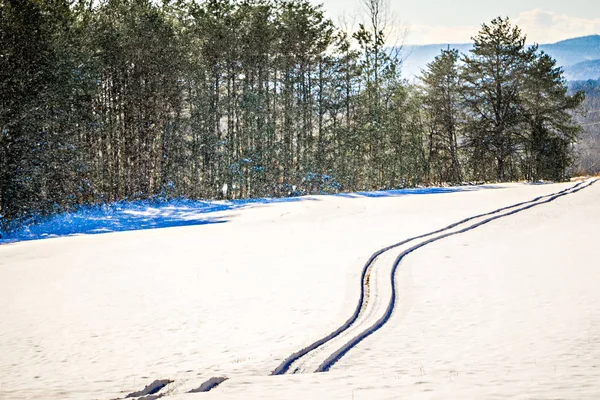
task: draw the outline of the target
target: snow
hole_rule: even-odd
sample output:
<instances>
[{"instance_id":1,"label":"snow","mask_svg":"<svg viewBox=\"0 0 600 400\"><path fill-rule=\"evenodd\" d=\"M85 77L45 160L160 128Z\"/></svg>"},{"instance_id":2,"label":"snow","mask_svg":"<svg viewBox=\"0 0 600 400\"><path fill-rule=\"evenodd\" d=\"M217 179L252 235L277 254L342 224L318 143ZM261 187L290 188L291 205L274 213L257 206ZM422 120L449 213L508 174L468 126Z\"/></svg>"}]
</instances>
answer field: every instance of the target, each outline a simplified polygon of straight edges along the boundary
<instances>
[{"instance_id":1,"label":"snow","mask_svg":"<svg viewBox=\"0 0 600 400\"><path fill-rule=\"evenodd\" d=\"M87 206L80 207L76 211L63 213L46 218L40 222L28 224L13 232L0 233L0 244L20 241L86 234L92 234L171 227L200 225L227 222L219 218L217 212L239 209L254 204L270 204L274 203L299 201L305 199L300 197L287 198L250 199L227 201L196 201L184 199L179 199L167 201L163 200L123 201L103 205Z\"/></svg>"},{"instance_id":2,"label":"snow","mask_svg":"<svg viewBox=\"0 0 600 400\"><path fill-rule=\"evenodd\" d=\"M103 226L115 232L127 228L169 227L77 236L68 235L95 232L86 228L68 228L66 220L42 228L12 237L22 241L44 232L66 237L10 243L0 246L0 305L3 311L0 340L0 399L114 399L142 389L158 378L175 380L166 388L172 399L323 398L457 398L555 397L592 398L600 391L600 358L599 272L595 249L599 216L600 184L425 247L403 260L397 276L398 306L386 326L359 344L328 373L268 376L285 357L336 329L353 313L358 298L360 272L367 258L376 250L407 237L434 230L466 217L563 189L571 184L508 184L483 187L450 188L433 195L431 190L376 195L314 196L287 201L223 202L224 208L204 212L190 204L149 204L102 212L112 220L139 221ZM182 394L217 375L230 378L208 393ZM197 224L209 218L223 223Z\"/></svg>"},{"instance_id":3,"label":"snow","mask_svg":"<svg viewBox=\"0 0 600 400\"><path fill-rule=\"evenodd\" d=\"M56 237L160 228L183 226L189 226L227 222L220 218L217 212L241 209L251 206L302 201L314 199L310 196L296 197L248 199L214 201L203 201L183 199L161 200L120 201L107 204L91 206L82 206L72 212L66 212L43 219L39 222L27 224L13 232L0 232L0 244L28 240L33 240ZM482 189L486 186L459 186L457 187L434 187L399 189L383 191L341 193L334 196L349 197L381 197L446 193ZM223 190L226 192L226 183Z\"/></svg>"}]
</instances>

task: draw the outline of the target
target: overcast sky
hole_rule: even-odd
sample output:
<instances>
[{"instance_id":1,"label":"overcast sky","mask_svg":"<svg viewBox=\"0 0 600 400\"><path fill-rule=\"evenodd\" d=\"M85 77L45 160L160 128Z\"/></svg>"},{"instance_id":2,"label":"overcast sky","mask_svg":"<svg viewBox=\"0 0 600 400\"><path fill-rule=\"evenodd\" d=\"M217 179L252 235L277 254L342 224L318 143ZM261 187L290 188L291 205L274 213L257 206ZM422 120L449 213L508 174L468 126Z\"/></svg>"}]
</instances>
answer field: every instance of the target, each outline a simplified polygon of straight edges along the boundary
<instances>
[{"instance_id":1,"label":"overcast sky","mask_svg":"<svg viewBox=\"0 0 600 400\"><path fill-rule=\"evenodd\" d=\"M412 0L408 1L388 0L398 26L407 32L404 38L404 44L464 43L470 41L470 37L475 34L483 22L488 22L495 17L500 15L509 17L520 26L530 42L550 43L574 37L600 33L600 0L497 0L493 2L480 0L429 1L425 0ZM312 0L317 4L322 3L329 16L337 22L339 16L346 15L346 20L351 20L361 11L361 0Z\"/></svg>"}]
</instances>

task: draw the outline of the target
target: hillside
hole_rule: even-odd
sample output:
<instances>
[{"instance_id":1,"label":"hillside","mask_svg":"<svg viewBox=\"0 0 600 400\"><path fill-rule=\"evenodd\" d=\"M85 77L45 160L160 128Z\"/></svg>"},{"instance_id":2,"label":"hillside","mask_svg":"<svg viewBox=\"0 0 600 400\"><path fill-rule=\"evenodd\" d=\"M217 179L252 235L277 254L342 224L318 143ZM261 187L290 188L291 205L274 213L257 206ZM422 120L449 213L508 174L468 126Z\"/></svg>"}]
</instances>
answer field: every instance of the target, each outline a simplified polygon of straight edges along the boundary
<instances>
[{"instance_id":1,"label":"hillside","mask_svg":"<svg viewBox=\"0 0 600 400\"><path fill-rule=\"evenodd\" d=\"M596 173L600 172L600 79L596 80L578 81L569 82L569 89L571 93L578 91L584 91L586 96L584 104L585 112L575 116L576 120L582 125L583 131L579 134L575 149L576 153L574 169L574 173Z\"/></svg>"},{"instance_id":2,"label":"hillside","mask_svg":"<svg viewBox=\"0 0 600 400\"><path fill-rule=\"evenodd\" d=\"M556 59L558 64L564 68L568 80L579 80L596 79L599 75L600 61L600 35L591 35L589 36L580 37L565 40L555 43L540 45L540 49L549 54ZM406 78L412 79L419 74L421 70L439 54L441 50L449 47L457 49L463 53L468 52L472 48L472 43L462 43L458 44L411 45L405 46L402 51L403 57L403 73Z\"/></svg>"},{"instance_id":3,"label":"hillside","mask_svg":"<svg viewBox=\"0 0 600 400\"><path fill-rule=\"evenodd\" d=\"M546 52L556 59L559 64L565 67L585 61L600 59L600 35L590 35L566 40L551 44L540 45L540 49Z\"/></svg>"},{"instance_id":4,"label":"hillside","mask_svg":"<svg viewBox=\"0 0 600 400\"><path fill-rule=\"evenodd\" d=\"M574 81L594 79L600 79L600 59L594 59L596 60L583 61L576 64L570 66L564 67L564 75L566 79L570 81Z\"/></svg>"},{"instance_id":5,"label":"hillside","mask_svg":"<svg viewBox=\"0 0 600 400\"><path fill-rule=\"evenodd\" d=\"M3 315L0 330L0 399L17 400L161 399L165 400L302 399L427 399L556 398L595 399L600 390L596 365L600 358L598 313L600 272L596 258L597 228L600 221L600 184L575 192L575 183L545 184L510 184L446 188L438 194L385 192L332 196L306 197L299 201L252 205L236 210L198 213L198 217L228 222L55 238L0 245L0 299ZM393 312L382 328L355 345L326 373L270 374L284 359L344 324L360 304L365 306L354 324L337 337L354 337L387 309L392 287L397 288ZM171 383L153 396L128 396L159 380ZM150 208L160 226L170 225L172 206ZM376 258L366 281L360 277L373 251L405 241ZM230 378L208 393L186 394L212 378ZM320 362L332 353L328 341L307 360ZM419 244L392 274L391 267L401 252ZM114 209L113 217L128 225L131 216ZM569 376L569 386L555 376ZM107 230L115 225L105 218ZM367 293L361 300L360 287Z\"/></svg>"},{"instance_id":6,"label":"hillside","mask_svg":"<svg viewBox=\"0 0 600 400\"><path fill-rule=\"evenodd\" d=\"M408 45L403 47L401 53L403 59L402 72L405 78L411 79L420 74L421 70L425 68L427 64L431 62L441 51L451 47L458 50L462 53L466 53L472 48L472 44L468 43L463 43L461 44L443 44L421 45Z\"/></svg>"}]
</instances>

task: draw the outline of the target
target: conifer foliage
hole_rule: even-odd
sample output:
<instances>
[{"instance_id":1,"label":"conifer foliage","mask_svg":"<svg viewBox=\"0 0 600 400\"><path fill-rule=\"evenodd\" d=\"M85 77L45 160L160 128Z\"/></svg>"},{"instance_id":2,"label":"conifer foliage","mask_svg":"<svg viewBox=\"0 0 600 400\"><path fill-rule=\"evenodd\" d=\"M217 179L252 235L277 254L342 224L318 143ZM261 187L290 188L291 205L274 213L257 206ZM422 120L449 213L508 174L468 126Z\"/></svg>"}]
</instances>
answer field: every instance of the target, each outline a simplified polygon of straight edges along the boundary
<instances>
[{"instance_id":1,"label":"conifer foliage","mask_svg":"<svg viewBox=\"0 0 600 400\"><path fill-rule=\"evenodd\" d=\"M551 57L539 51L537 45L525 46L526 38L517 26L513 26L508 18L498 18L484 25L474 38L474 46L470 53L461 57L453 50L444 51L424 71L422 79L423 103L428 114L430 174L437 171L438 181L456 181L466 176L472 179L498 181L525 179L534 180L543 179L562 180L571 161L572 146L580 129L573 119L573 112L579 108L585 98L581 91L569 96L562 71Z\"/></svg>"},{"instance_id":2,"label":"conifer foliage","mask_svg":"<svg viewBox=\"0 0 600 400\"><path fill-rule=\"evenodd\" d=\"M226 198L278 196L392 188L428 183L459 182L471 179L489 180L563 178L570 161L570 149L579 129L570 116L583 100L582 94L568 95L563 77L552 58L525 44L525 36L506 19L496 19L477 33L472 54L461 56L454 50L443 51L424 71L421 85L411 85L401 77L401 61L386 43L379 0L368 0L370 14L356 32L341 31L310 0L217 0L195 1L107 0L0 0L0 232L30 219L86 204L153 197Z\"/></svg>"}]
</instances>

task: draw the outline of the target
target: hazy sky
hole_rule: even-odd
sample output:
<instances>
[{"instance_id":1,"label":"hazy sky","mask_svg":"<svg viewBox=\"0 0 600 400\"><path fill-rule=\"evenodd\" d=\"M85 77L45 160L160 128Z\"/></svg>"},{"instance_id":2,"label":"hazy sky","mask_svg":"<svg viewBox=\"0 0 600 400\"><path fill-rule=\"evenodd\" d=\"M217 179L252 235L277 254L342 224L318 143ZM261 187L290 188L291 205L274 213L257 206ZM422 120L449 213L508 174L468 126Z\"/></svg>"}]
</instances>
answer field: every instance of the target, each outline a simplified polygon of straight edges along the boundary
<instances>
[{"instance_id":1,"label":"hazy sky","mask_svg":"<svg viewBox=\"0 0 600 400\"><path fill-rule=\"evenodd\" d=\"M549 43L573 37L600 33L600 0L506 0L486 1L465 0L443 1L411 0L407 1L389 0L389 4L399 27L407 32L404 38L404 44L429 44L470 42L470 37L475 34L483 22L488 22L498 15L507 16L520 26L531 42ZM361 10L361 0L312 0L317 4L322 3L329 16L336 22L341 15L347 15L346 20L352 20Z\"/></svg>"}]
</instances>

